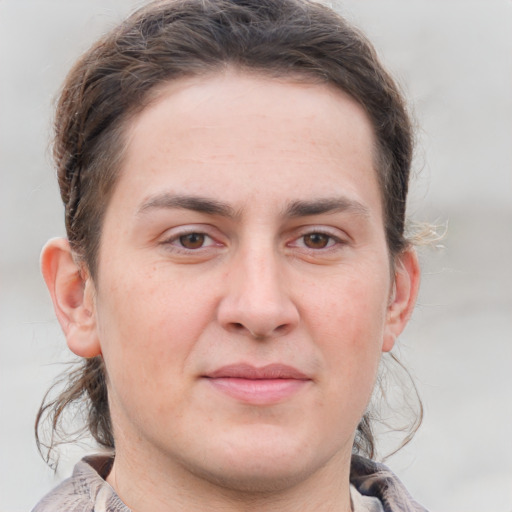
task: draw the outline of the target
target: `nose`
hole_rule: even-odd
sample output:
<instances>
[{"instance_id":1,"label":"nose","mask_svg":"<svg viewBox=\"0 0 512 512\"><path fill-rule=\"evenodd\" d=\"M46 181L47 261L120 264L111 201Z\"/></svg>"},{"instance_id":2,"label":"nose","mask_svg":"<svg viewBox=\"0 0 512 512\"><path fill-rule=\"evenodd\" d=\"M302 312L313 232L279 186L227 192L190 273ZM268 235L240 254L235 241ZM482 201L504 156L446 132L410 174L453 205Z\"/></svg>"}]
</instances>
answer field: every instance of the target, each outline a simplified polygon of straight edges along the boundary
<instances>
[{"instance_id":1,"label":"nose","mask_svg":"<svg viewBox=\"0 0 512 512\"><path fill-rule=\"evenodd\" d=\"M260 247L259 253L239 257L235 262L231 261L225 284L226 290L220 302L218 310L218 320L222 327L230 332L238 333L262 340L282 336L293 330L299 324L299 312L290 295L290 284L287 280L286 274L280 266L277 255L273 254L271 250L263 252Z\"/></svg>"}]
</instances>

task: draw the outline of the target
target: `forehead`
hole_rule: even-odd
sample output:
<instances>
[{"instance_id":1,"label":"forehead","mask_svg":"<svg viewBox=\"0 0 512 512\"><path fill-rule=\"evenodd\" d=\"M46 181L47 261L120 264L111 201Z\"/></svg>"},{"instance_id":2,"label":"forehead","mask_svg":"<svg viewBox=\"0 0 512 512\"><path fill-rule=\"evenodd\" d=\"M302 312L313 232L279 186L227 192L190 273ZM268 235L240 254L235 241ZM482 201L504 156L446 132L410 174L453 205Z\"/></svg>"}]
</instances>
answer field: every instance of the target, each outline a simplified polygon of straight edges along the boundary
<instances>
[{"instance_id":1,"label":"forehead","mask_svg":"<svg viewBox=\"0 0 512 512\"><path fill-rule=\"evenodd\" d=\"M204 195L216 188L228 200L252 191L254 196L265 187L283 190L294 187L313 190L320 195L332 195L333 178L352 175L344 186L350 188L376 186L374 163L374 136L372 126L362 107L344 92L330 85L307 83L231 71L226 73L178 80L160 87L149 106L133 118L127 130L127 146L119 185L128 178L140 193L155 194L151 186L172 188L178 186Z\"/></svg>"},{"instance_id":2,"label":"forehead","mask_svg":"<svg viewBox=\"0 0 512 512\"><path fill-rule=\"evenodd\" d=\"M322 83L297 75L273 77L255 72L231 68L222 72L184 78L161 84L151 93L149 103L132 121L129 132L132 136L148 129L148 125L163 121L167 117L167 121L175 121L175 128L184 121L191 123L187 127L188 134L193 135L190 130L215 128L220 125L235 124L249 120L253 129L251 136L257 135L257 129L264 125L265 132L282 133L297 132L305 127L304 122L310 125L309 135L318 134L316 143L324 140L330 144L334 143L335 137L325 137L326 133L333 130L339 134L336 142L344 144L361 137L373 140L374 134L369 118L361 105L347 93L330 83ZM348 135L340 123L340 118L351 118L354 122ZM170 112L174 120L168 118ZM235 138L239 133L232 133Z\"/></svg>"}]
</instances>

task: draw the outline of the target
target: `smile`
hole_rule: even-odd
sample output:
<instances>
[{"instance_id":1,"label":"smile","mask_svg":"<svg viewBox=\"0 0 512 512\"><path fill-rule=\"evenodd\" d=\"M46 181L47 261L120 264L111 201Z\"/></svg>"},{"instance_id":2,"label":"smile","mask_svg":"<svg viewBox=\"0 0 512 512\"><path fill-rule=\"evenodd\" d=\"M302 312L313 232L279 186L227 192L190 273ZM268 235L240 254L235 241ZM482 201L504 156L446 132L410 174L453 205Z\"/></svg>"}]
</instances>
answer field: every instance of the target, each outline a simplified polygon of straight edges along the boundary
<instances>
[{"instance_id":1,"label":"smile","mask_svg":"<svg viewBox=\"0 0 512 512\"><path fill-rule=\"evenodd\" d=\"M242 402L255 405L269 405L281 402L292 397L313 380L297 369L286 365L273 364L258 368L245 364L238 364L223 367L203 377L218 391Z\"/></svg>"}]
</instances>

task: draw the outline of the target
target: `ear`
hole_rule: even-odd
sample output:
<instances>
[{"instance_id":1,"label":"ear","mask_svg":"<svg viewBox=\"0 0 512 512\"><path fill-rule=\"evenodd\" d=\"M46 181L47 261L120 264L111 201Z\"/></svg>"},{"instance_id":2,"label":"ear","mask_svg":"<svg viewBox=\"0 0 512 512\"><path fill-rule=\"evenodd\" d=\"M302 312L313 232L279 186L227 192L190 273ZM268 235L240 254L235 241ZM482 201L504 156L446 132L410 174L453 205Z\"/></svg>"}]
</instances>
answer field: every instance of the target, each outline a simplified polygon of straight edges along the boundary
<instances>
[{"instance_id":1,"label":"ear","mask_svg":"<svg viewBox=\"0 0 512 512\"><path fill-rule=\"evenodd\" d=\"M41 256L41 270L52 299L56 315L67 340L68 347L76 354L82 357L89 358L102 354L97 334L94 301L94 285L87 271L75 262L69 242L64 238L50 240L43 249Z\"/></svg>"},{"instance_id":2,"label":"ear","mask_svg":"<svg viewBox=\"0 0 512 512\"><path fill-rule=\"evenodd\" d=\"M413 248L409 248L398 257L395 262L395 268L394 281L389 304L388 306L382 350L386 352L390 351L393 347L397 337L401 334L408 322L412 314L415 305L420 283L420 268L416 252Z\"/></svg>"}]
</instances>

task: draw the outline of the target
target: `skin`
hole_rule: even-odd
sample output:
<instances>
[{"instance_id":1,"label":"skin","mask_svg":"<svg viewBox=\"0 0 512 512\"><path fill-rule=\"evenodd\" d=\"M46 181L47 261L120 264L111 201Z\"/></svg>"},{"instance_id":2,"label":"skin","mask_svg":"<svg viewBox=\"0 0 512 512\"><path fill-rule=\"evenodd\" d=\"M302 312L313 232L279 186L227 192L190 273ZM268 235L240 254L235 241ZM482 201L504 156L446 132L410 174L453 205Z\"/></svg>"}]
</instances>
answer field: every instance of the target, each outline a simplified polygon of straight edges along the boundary
<instances>
[{"instance_id":1,"label":"skin","mask_svg":"<svg viewBox=\"0 0 512 512\"><path fill-rule=\"evenodd\" d=\"M348 473L355 430L371 396L382 351L390 351L412 312L419 281L418 262L412 249L404 252L392 266L386 245L381 199L374 166L373 129L362 107L342 92L329 86L266 78L232 71L223 74L176 81L160 89L157 99L129 124L125 159L104 219L96 282L90 278L86 268L78 269L65 240L51 240L42 253L43 272L71 350L84 358L102 354L107 368L109 397L116 442L116 461L108 479L126 504L135 511L271 510L332 511L350 510ZM241 363L257 368L276 363L294 367L304 378L291 380L291 392L272 394L276 381L242 388L242 396L226 392L233 381L210 378L221 367Z\"/></svg>"}]
</instances>

